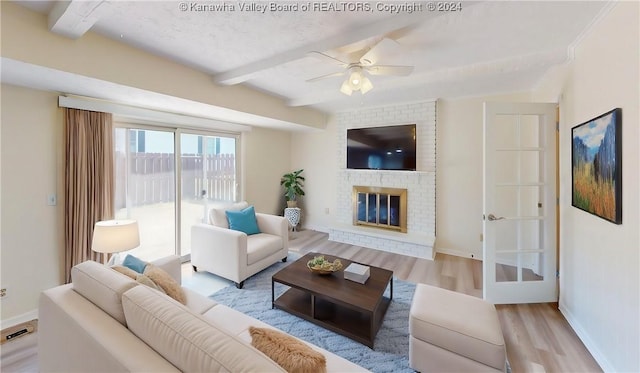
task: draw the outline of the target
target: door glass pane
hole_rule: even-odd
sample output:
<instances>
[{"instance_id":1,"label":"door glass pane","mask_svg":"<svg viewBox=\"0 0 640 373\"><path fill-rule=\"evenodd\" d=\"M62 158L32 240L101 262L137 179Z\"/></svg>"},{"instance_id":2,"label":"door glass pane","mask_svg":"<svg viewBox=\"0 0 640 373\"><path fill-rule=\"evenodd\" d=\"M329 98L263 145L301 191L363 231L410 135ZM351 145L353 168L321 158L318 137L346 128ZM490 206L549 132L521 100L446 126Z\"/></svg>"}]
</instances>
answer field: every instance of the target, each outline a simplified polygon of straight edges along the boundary
<instances>
[{"instance_id":1,"label":"door glass pane","mask_svg":"<svg viewBox=\"0 0 640 373\"><path fill-rule=\"evenodd\" d=\"M533 150L531 151L496 151L495 158L496 166L495 171L495 180L498 185L507 183L514 184L540 183L544 181L540 167L540 162L541 152Z\"/></svg>"},{"instance_id":2,"label":"door glass pane","mask_svg":"<svg viewBox=\"0 0 640 373\"><path fill-rule=\"evenodd\" d=\"M174 134L170 132L122 128L116 128L115 135L115 180L116 193L115 200L115 219L134 219L138 221L140 233L140 247L129 251L131 254L148 261L175 254L175 180L174 157Z\"/></svg>"},{"instance_id":3,"label":"door glass pane","mask_svg":"<svg viewBox=\"0 0 640 373\"><path fill-rule=\"evenodd\" d=\"M517 281L518 277L517 264L517 255L514 253L496 253L496 264L495 262L496 270L496 282L513 282Z\"/></svg>"},{"instance_id":4,"label":"door glass pane","mask_svg":"<svg viewBox=\"0 0 640 373\"><path fill-rule=\"evenodd\" d=\"M191 228L195 223L208 223L208 209L214 202L236 202L236 138L209 136L194 134L182 134L180 139L181 151L181 176L180 180L182 192L181 199L181 256L189 255L191 251Z\"/></svg>"},{"instance_id":5,"label":"door glass pane","mask_svg":"<svg viewBox=\"0 0 640 373\"><path fill-rule=\"evenodd\" d=\"M526 254L522 254L522 265L521 269L522 273L522 281L540 281L544 280L543 276L544 270L543 265L544 261L543 258L545 254L541 253L528 253Z\"/></svg>"},{"instance_id":6,"label":"door glass pane","mask_svg":"<svg viewBox=\"0 0 640 373\"><path fill-rule=\"evenodd\" d=\"M539 116L535 115L499 115L494 118L495 122L491 124L495 126L496 146L497 149L514 148L535 148L540 147L541 141L541 121Z\"/></svg>"},{"instance_id":7,"label":"door glass pane","mask_svg":"<svg viewBox=\"0 0 640 373\"><path fill-rule=\"evenodd\" d=\"M542 202L542 192L543 188L538 186L528 186L524 187L514 186L502 186L495 189L496 196L495 201L495 206L494 210L501 216L508 217L523 217L542 216L544 209Z\"/></svg>"},{"instance_id":8,"label":"door glass pane","mask_svg":"<svg viewBox=\"0 0 640 373\"><path fill-rule=\"evenodd\" d=\"M515 281L539 281L543 279L541 275L543 272L543 254L527 252L533 250L541 250L543 240L541 236L543 231L542 228L543 221L534 219L527 219L517 220L501 220L493 222L496 230L496 282Z\"/></svg>"}]
</instances>

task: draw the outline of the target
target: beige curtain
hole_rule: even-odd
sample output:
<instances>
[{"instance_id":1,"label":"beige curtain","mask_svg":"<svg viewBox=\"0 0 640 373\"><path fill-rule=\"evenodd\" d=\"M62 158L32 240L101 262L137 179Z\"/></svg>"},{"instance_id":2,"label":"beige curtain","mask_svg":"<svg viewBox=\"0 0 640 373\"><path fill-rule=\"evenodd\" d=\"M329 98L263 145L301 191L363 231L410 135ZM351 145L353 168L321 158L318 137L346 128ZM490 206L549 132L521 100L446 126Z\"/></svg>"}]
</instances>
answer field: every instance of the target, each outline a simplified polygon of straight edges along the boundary
<instances>
[{"instance_id":1,"label":"beige curtain","mask_svg":"<svg viewBox=\"0 0 640 373\"><path fill-rule=\"evenodd\" d=\"M114 192L113 129L112 114L65 108L65 115L65 277L67 282L71 281L71 267L86 260L102 261L105 254L99 254L91 251L91 243L95 221L111 219L114 217L113 204Z\"/></svg>"}]
</instances>

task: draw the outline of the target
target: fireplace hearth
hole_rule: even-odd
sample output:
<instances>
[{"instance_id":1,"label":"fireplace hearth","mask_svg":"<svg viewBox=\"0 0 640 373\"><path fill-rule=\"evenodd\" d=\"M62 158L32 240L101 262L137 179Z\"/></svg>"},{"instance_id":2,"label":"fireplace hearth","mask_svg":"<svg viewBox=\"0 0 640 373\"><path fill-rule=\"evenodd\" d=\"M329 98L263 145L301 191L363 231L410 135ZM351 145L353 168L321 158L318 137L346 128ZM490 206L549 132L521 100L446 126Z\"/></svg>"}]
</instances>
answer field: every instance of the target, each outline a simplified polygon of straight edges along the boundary
<instances>
[{"instance_id":1,"label":"fireplace hearth","mask_svg":"<svg viewBox=\"0 0 640 373\"><path fill-rule=\"evenodd\" d=\"M407 233L407 189L363 186L353 186L353 224Z\"/></svg>"}]
</instances>

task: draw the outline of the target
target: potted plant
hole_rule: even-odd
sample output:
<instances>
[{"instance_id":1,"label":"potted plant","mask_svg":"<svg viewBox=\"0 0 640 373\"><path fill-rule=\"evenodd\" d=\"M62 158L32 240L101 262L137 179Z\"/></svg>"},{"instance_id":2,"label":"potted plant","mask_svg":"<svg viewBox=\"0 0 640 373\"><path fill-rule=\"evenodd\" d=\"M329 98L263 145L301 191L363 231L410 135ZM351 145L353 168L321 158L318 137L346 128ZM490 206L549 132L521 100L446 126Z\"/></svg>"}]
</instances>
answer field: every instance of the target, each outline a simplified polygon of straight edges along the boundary
<instances>
[{"instance_id":1,"label":"potted plant","mask_svg":"<svg viewBox=\"0 0 640 373\"><path fill-rule=\"evenodd\" d=\"M285 191L284 195L287 201L287 207L296 207L297 203L297 196L304 196L305 194L302 188L303 186L304 177L299 175L303 172L303 168L299 170L285 174L282 176L280 184L284 187Z\"/></svg>"}]
</instances>

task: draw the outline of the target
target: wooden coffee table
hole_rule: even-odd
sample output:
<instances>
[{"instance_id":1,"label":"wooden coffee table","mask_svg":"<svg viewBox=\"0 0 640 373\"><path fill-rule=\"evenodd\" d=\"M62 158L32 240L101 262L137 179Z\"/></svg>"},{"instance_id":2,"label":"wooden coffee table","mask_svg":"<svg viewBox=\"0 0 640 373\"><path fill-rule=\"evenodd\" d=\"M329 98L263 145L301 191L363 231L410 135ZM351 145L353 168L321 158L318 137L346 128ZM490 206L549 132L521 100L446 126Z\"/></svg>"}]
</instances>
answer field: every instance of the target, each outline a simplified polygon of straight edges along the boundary
<instances>
[{"instance_id":1,"label":"wooden coffee table","mask_svg":"<svg viewBox=\"0 0 640 373\"><path fill-rule=\"evenodd\" d=\"M384 316L393 297L393 272L381 268L370 266L370 276L366 283L362 284L344 279L342 270L329 275L321 275L311 272L305 264L315 256L324 255L327 260L332 261L338 257L316 253L309 253L278 272L272 278L272 308L278 308L373 348L375 337L383 321ZM291 287L276 299L275 294L275 286L276 282ZM339 257L345 269L352 261ZM389 296L384 295L388 285L390 289Z\"/></svg>"}]
</instances>

